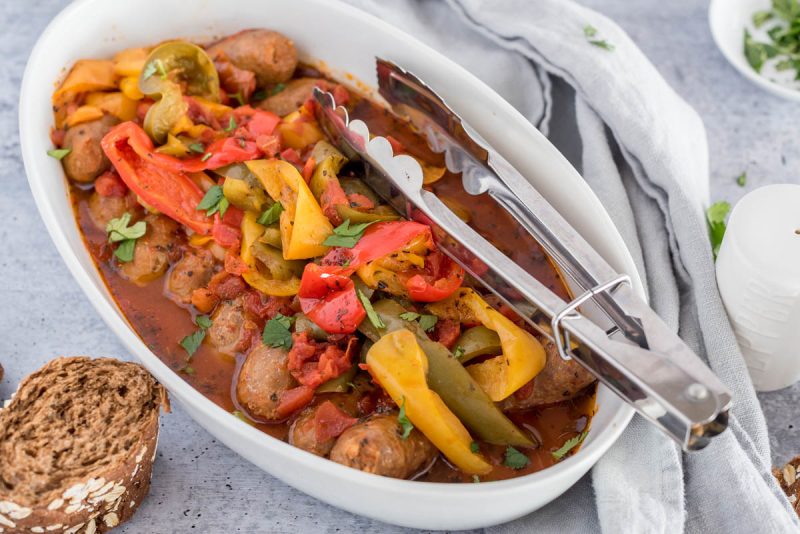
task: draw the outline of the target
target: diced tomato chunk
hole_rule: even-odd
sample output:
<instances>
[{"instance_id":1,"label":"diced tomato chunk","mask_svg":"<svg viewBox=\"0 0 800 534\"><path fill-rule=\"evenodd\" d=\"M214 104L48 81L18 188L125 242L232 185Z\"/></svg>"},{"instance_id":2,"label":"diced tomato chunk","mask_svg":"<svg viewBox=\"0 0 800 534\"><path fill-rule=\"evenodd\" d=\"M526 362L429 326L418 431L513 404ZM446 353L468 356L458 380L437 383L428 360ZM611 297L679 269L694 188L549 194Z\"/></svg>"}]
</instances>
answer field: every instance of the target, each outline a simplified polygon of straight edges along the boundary
<instances>
[{"instance_id":1,"label":"diced tomato chunk","mask_svg":"<svg viewBox=\"0 0 800 534\"><path fill-rule=\"evenodd\" d=\"M304 385L302 385L286 391L281 394L276 411L279 417L286 417L310 404L314 396L314 389Z\"/></svg>"},{"instance_id":2,"label":"diced tomato chunk","mask_svg":"<svg viewBox=\"0 0 800 534\"><path fill-rule=\"evenodd\" d=\"M302 165L302 161L299 155L295 149L291 148L287 148L280 153L281 158L282 158L288 162L297 165Z\"/></svg>"},{"instance_id":3,"label":"diced tomato chunk","mask_svg":"<svg viewBox=\"0 0 800 534\"><path fill-rule=\"evenodd\" d=\"M461 332L460 323L449 319L439 319L437 322L431 335L432 338L445 346L449 349L451 349L459 337Z\"/></svg>"},{"instance_id":4,"label":"diced tomato chunk","mask_svg":"<svg viewBox=\"0 0 800 534\"><path fill-rule=\"evenodd\" d=\"M293 345L289 352L288 359L288 368L290 372L298 382L308 387L315 388L327 381L337 377L351 368L350 356L347 351L332 343L315 341L309 337L307 332L301 332L292 334Z\"/></svg>"},{"instance_id":5,"label":"diced tomato chunk","mask_svg":"<svg viewBox=\"0 0 800 534\"><path fill-rule=\"evenodd\" d=\"M314 157L309 157L306 161L303 168L302 174L304 179L306 183L309 183L313 174L316 164Z\"/></svg>"},{"instance_id":6,"label":"diced tomato chunk","mask_svg":"<svg viewBox=\"0 0 800 534\"><path fill-rule=\"evenodd\" d=\"M324 442L336 438L357 422L357 418L351 417L328 400L317 407L314 417L314 426L317 441Z\"/></svg>"}]
</instances>

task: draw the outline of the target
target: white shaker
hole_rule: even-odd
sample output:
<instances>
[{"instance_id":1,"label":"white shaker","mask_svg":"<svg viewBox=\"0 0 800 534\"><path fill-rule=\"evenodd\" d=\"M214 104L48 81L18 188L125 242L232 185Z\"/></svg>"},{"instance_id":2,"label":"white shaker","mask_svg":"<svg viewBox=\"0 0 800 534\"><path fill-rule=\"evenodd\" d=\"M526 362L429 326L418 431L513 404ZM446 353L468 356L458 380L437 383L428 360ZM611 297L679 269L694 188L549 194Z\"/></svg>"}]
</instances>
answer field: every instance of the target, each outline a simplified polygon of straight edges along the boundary
<instances>
[{"instance_id":1,"label":"white shaker","mask_svg":"<svg viewBox=\"0 0 800 534\"><path fill-rule=\"evenodd\" d=\"M800 379L800 185L783 184L762 187L746 195L735 206L731 214L716 263L718 286L756 389L760 391L771 391L788 386Z\"/></svg>"}]
</instances>

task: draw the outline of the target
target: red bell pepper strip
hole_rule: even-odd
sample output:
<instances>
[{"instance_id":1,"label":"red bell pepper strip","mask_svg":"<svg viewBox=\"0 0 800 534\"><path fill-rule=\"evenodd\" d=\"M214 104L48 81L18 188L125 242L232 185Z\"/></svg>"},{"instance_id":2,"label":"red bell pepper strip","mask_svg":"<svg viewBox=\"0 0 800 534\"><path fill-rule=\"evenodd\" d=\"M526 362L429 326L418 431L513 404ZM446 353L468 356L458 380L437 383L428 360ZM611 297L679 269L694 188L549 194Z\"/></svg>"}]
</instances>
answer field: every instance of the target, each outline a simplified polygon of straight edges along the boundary
<instances>
[{"instance_id":1,"label":"red bell pepper strip","mask_svg":"<svg viewBox=\"0 0 800 534\"><path fill-rule=\"evenodd\" d=\"M101 146L124 183L147 204L196 232L203 235L211 234L213 226L212 221L203 212L196 209L203 197L203 190L180 169L163 167L146 155L142 155L136 148L147 149L145 154L178 160L174 158L153 152L152 142L141 127L132 122L125 122L113 128L101 141Z\"/></svg>"},{"instance_id":2,"label":"red bell pepper strip","mask_svg":"<svg viewBox=\"0 0 800 534\"><path fill-rule=\"evenodd\" d=\"M231 137L217 140L206 149L204 156L200 158L206 169L213 170L234 163L256 159L260 157L262 153L254 141L249 141L242 138ZM206 158L204 163L202 158ZM210 157L206 156L210 153Z\"/></svg>"},{"instance_id":3,"label":"red bell pepper strip","mask_svg":"<svg viewBox=\"0 0 800 534\"><path fill-rule=\"evenodd\" d=\"M346 262L348 274L352 274L359 267L371 261L378 259L401 249L413 239L426 232L430 238L430 228L426 225L409 221L386 221L370 225L365 231L363 236L353 248L333 248L322 260L322 265L336 265L343 266Z\"/></svg>"},{"instance_id":4,"label":"red bell pepper strip","mask_svg":"<svg viewBox=\"0 0 800 534\"><path fill-rule=\"evenodd\" d=\"M366 312L357 297L354 282L349 278L350 273L342 274L342 267L328 266L320 266L309 262L305 267L298 293L301 309L310 319L328 333L352 333L366 316Z\"/></svg>"},{"instance_id":5,"label":"red bell pepper strip","mask_svg":"<svg viewBox=\"0 0 800 534\"><path fill-rule=\"evenodd\" d=\"M426 256L426 274L415 274L406 281L406 286L411 300L419 302L435 302L447 298L461 286L464 278L464 270L447 256L437 250Z\"/></svg>"}]
</instances>

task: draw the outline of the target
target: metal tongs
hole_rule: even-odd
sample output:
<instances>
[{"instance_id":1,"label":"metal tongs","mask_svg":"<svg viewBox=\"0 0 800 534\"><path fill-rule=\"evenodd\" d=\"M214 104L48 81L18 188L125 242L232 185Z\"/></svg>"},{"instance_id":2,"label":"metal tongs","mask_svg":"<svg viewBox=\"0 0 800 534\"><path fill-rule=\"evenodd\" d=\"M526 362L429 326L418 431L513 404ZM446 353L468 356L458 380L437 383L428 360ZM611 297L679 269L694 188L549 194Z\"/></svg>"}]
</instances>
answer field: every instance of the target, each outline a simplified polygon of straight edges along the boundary
<instances>
[{"instance_id":1,"label":"metal tongs","mask_svg":"<svg viewBox=\"0 0 800 534\"><path fill-rule=\"evenodd\" d=\"M701 449L726 428L732 394L691 349L634 293L628 276L616 272L515 169L417 77L386 60L377 59L377 71L380 93L399 115L407 117L426 136L433 151L444 152L448 170L461 174L464 190L471 195L487 193L522 225L541 245L576 289L583 292L570 302L564 301L459 219L439 198L423 188L422 169L415 159L407 155L395 156L387 139L371 135L364 121L350 120L345 109L337 106L331 94L315 88L314 97L321 107L320 122L324 130L349 157L363 160L366 168L365 182L402 215L431 225L438 246L471 275L510 306L533 327L555 344L562 359L575 359L635 409L680 444L685 451ZM572 337L580 342L573 350Z\"/></svg>"}]
</instances>

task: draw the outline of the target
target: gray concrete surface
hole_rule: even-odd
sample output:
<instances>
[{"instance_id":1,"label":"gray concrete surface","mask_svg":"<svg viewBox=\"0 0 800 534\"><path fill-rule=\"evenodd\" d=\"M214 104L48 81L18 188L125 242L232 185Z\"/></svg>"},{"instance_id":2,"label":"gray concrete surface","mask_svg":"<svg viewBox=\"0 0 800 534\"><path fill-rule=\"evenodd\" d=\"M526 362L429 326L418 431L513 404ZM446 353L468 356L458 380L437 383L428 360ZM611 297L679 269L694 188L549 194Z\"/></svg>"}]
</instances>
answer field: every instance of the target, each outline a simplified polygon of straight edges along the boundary
<instances>
[{"instance_id":1,"label":"gray concrete surface","mask_svg":"<svg viewBox=\"0 0 800 534\"><path fill-rule=\"evenodd\" d=\"M0 360L8 371L0 384L0 398L9 396L20 379L57 355L77 354L129 356L105 326L67 272L36 212L20 160L17 121L18 90L29 50L50 19L66 4L66 0L0 1L0 27L5 39L0 65L0 240L3 250L0 261ZM799 107L767 94L740 77L715 48L707 27L707 2L688 0L661 1L655 0L583 0L587 4L613 18L625 28L671 84L697 110L705 121L711 149L711 187L713 199L738 200L744 193L760 185L783 182L800 183ZM336 510L298 492L258 470L213 439L178 406L163 419L161 440L150 496L123 532L312 532L397 531L401 530ZM760 395L768 420L775 463L781 463L800 451L800 418L796 407L800 398L799 384L778 392ZM747 170L749 183L743 189L736 185L735 177Z\"/></svg>"}]
</instances>

